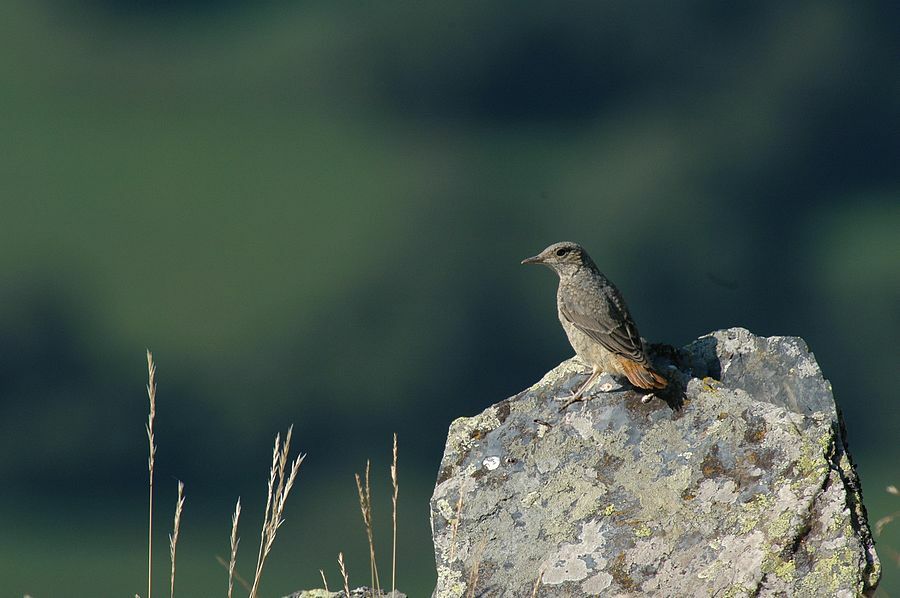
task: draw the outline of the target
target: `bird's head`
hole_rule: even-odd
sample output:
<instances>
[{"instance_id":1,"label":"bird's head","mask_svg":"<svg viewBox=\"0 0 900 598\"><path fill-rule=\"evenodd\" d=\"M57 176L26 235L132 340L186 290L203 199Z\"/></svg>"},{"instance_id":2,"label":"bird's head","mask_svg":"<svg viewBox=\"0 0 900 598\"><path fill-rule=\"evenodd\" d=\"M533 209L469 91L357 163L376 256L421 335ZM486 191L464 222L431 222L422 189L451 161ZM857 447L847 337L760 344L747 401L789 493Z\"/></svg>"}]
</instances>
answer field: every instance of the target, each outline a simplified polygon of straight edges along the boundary
<instances>
[{"instance_id":1,"label":"bird's head","mask_svg":"<svg viewBox=\"0 0 900 598\"><path fill-rule=\"evenodd\" d=\"M544 264L560 274L577 270L583 267L593 268L593 263L590 257L579 244L566 241L556 243L549 246L537 255L522 260L521 264Z\"/></svg>"}]
</instances>

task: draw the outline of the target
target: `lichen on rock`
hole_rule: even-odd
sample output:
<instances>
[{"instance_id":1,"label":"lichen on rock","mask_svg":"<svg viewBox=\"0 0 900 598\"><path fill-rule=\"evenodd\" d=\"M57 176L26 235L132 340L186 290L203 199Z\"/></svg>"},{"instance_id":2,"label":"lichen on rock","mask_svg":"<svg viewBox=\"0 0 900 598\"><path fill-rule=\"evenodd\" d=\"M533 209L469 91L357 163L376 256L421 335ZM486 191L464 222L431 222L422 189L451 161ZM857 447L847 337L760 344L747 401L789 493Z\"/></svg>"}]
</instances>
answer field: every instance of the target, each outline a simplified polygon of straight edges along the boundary
<instances>
[{"instance_id":1,"label":"lichen on rock","mask_svg":"<svg viewBox=\"0 0 900 598\"><path fill-rule=\"evenodd\" d=\"M530 388L489 408L476 417L457 419L451 426L430 508L438 573L436 598L467 596L470 579L478 579L475 595L529 596L538 582L541 596L657 594L737 596L750 595L859 595L872 592L881 572L866 518L858 479L847 449L845 431L829 385L802 339L787 337L762 338L738 328L715 332L678 351L667 351L671 374L684 388L684 404L674 410L658 399L644 405L640 395L603 374L596 386L609 382L616 390L601 392L559 414L559 405L585 378L589 370L576 357L563 363Z\"/></svg>"},{"instance_id":2,"label":"lichen on rock","mask_svg":"<svg viewBox=\"0 0 900 598\"><path fill-rule=\"evenodd\" d=\"M323 589L302 590L295 592L283 598L406 598L406 595L396 591L373 590L367 587L359 587L351 590L349 596L342 590L333 592Z\"/></svg>"}]
</instances>

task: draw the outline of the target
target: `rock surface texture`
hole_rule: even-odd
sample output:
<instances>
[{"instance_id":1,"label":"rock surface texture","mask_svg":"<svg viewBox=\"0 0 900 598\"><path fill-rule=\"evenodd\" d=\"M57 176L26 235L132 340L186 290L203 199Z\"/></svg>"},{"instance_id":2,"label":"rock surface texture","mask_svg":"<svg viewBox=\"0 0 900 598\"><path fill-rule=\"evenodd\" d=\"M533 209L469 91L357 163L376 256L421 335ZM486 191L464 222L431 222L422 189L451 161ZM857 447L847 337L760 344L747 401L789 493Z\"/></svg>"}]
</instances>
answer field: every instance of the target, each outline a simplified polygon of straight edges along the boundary
<instances>
[{"instance_id":1,"label":"rock surface texture","mask_svg":"<svg viewBox=\"0 0 900 598\"><path fill-rule=\"evenodd\" d=\"M590 371L576 357L563 363L529 389L491 407L476 417L459 419L452 423L431 505L431 518L438 574L434 597L491 596L528 597L536 593L537 597L652 594L660 596L855 596L872 593L881 571L866 518L858 478L848 452L843 424L828 382L801 338L756 336L737 327L703 337L679 351L656 348L657 360L684 388L683 405L675 410L658 398L645 405L635 391L623 388L604 374L594 387L593 396L559 414L559 405ZM606 382L614 390L599 392Z\"/></svg>"},{"instance_id":2,"label":"rock surface texture","mask_svg":"<svg viewBox=\"0 0 900 598\"><path fill-rule=\"evenodd\" d=\"M349 598L407 598L405 594L403 594L398 591L388 592L382 591L376 592L367 587L361 587L350 590ZM347 594L343 590L334 592L322 589L315 589L311 590L301 590L283 598L348 598Z\"/></svg>"}]
</instances>

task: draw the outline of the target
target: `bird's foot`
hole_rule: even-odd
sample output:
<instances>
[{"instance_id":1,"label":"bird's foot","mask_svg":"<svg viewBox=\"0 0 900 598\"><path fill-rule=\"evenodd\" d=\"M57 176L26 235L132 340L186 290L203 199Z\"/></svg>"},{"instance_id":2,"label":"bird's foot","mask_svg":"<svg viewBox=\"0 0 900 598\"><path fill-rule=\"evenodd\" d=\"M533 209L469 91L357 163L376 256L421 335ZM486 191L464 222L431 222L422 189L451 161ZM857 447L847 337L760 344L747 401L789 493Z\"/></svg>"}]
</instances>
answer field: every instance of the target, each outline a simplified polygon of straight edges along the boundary
<instances>
[{"instance_id":1,"label":"bird's foot","mask_svg":"<svg viewBox=\"0 0 900 598\"><path fill-rule=\"evenodd\" d=\"M578 397L584 393L581 389L577 390L569 389L563 395L559 396L554 396L555 401L574 401Z\"/></svg>"},{"instance_id":2,"label":"bird's foot","mask_svg":"<svg viewBox=\"0 0 900 598\"><path fill-rule=\"evenodd\" d=\"M578 390L574 392L570 391L572 394L559 410L561 412L565 410L569 406L574 403L582 400L582 396L586 393L596 379L602 372L598 369L594 369L586 381L580 386Z\"/></svg>"},{"instance_id":3,"label":"bird's foot","mask_svg":"<svg viewBox=\"0 0 900 598\"><path fill-rule=\"evenodd\" d=\"M582 393L572 393L571 397L558 409L560 413L564 412L568 407L576 402L583 401Z\"/></svg>"},{"instance_id":4,"label":"bird's foot","mask_svg":"<svg viewBox=\"0 0 900 598\"><path fill-rule=\"evenodd\" d=\"M583 401L593 395L594 389L589 388L594 380L600 372L596 372L589 378L587 382L580 387L578 391L574 391L570 390L568 396L564 397L556 397L556 400L567 401L560 407L559 411L562 412L574 403ZM597 387L596 391L605 393L622 388L611 382L607 381Z\"/></svg>"}]
</instances>

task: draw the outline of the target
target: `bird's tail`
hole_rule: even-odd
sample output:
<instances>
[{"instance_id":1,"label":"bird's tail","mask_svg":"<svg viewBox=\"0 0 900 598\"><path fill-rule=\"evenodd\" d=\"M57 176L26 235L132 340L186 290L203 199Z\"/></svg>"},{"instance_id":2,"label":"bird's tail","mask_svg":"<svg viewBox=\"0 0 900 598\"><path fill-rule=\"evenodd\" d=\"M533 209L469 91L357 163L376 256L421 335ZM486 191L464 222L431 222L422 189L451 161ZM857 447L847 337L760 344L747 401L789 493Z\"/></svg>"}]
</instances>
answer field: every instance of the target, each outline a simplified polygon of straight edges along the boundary
<instances>
[{"instance_id":1,"label":"bird's tail","mask_svg":"<svg viewBox=\"0 0 900 598\"><path fill-rule=\"evenodd\" d=\"M653 370L649 364L642 364L627 358L621 357L620 364L629 382L636 387L647 390L652 390L665 388L668 384L667 380L659 374Z\"/></svg>"}]
</instances>

